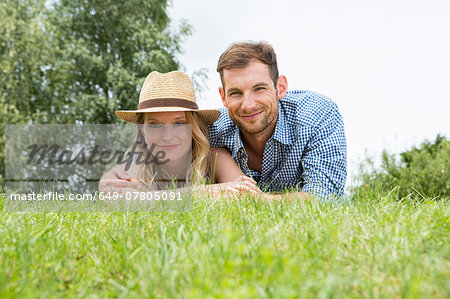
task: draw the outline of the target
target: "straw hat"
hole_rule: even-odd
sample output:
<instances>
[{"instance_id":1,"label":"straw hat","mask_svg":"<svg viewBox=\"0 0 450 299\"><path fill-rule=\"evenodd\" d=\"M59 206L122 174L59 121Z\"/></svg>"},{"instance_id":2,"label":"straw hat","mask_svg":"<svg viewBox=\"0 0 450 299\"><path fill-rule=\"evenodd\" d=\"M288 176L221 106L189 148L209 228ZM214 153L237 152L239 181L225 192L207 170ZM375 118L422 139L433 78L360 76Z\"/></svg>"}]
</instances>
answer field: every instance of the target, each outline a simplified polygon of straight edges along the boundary
<instances>
[{"instance_id":1,"label":"straw hat","mask_svg":"<svg viewBox=\"0 0 450 299\"><path fill-rule=\"evenodd\" d=\"M137 110L133 110L127 111L123 110L119 110L115 112L118 117L128 122L137 123L139 114L147 112L162 112L191 111L197 113L200 118L204 121L205 125L209 125L216 121L220 115L220 112L216 110L200 110L196 102L195 92L192 82L188 76L182 72L178 71L174 71L167 73L160 73L153 70L146 78L141 90Z\"/></svg>"}]
</instances>

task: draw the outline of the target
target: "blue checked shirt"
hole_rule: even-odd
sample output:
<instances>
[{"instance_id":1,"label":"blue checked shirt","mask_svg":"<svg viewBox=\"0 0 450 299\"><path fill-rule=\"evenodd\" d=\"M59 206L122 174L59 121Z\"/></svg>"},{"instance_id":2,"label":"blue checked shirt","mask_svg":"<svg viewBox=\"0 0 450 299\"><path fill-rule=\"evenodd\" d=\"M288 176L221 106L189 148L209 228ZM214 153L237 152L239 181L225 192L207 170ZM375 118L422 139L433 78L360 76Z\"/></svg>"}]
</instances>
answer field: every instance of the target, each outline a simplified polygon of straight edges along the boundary
<instances>
[{"instance_id":1,"label":"blue checked shirt","mask_svg":"<svg viewBox=\"0 0 450 299\"><path fill-rule=\"evenodd\" d=\"M255 179L263 191L270 192L280 192L294 189L310 193L325 199L332 196L344 197L347 157L343 121L336 104L328 98L320 94L304 90L288 92L284 98L279 100L277 124L274 133L265 146L261 173L247 168L248 157L241 139L238 126L231 121L226 108L220 108L221 116L214 124L209 127L210 143L212 147L224 147L229 149L234 159L245 174Z\"/></svg>"}]
</instances>

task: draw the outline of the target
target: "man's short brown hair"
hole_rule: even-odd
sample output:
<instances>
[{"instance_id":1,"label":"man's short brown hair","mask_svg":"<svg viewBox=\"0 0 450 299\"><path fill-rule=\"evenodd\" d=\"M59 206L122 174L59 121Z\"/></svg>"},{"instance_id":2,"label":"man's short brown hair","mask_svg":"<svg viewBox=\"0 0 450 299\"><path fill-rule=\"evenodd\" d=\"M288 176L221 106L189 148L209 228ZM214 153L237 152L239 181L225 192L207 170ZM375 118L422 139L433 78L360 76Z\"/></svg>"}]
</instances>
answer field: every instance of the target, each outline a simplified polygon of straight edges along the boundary
<instances>
[{"instance_id":1,"label":"man's short brown hair","mask_svg":"<svg viewBox=\"0 0 450 299\"><path fill-rule=\"evenodd\" d=\"M227 70L239 68L244 68L248 65L250 61L255 59L267 65L269 69L270 76L276 89L278 78L278 69L276 55L272 46L265 42L257 42L250 41L246 42L241 42L232 44L220 57L218 63L217 72L219 72L222 84L224 87L223 70Z\"/></svg>"}]
</instances>

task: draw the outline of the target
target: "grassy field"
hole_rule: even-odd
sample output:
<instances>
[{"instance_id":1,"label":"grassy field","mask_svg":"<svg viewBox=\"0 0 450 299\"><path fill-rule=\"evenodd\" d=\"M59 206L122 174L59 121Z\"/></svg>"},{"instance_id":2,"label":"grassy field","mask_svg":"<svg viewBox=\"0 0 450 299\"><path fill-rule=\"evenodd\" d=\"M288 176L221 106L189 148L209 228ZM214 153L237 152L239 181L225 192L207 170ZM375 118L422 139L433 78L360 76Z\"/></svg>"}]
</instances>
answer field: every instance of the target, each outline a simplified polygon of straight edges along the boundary
<instances>
[{"instance_id":1,"label":"grassy field","mask_svg":"<svg viewBox=\"0 0 450 299\"><path fill-rule=\"evenodd\" d=\"M450 298L450 247L449 208L448 201L400 202L374 195L369 198L354 199L349 205L323 205L316 202L256 202L252 199L212 201L208 198L195 199L191 213L43 213L25 214L0 212L0 297L81 297L152 297L187 298L210 297L233 298L253 297L258 298L328 298L332 297L355 298ZM2 196L0 206L3 212L4 200Z\"/></svg>"}]
</instances>

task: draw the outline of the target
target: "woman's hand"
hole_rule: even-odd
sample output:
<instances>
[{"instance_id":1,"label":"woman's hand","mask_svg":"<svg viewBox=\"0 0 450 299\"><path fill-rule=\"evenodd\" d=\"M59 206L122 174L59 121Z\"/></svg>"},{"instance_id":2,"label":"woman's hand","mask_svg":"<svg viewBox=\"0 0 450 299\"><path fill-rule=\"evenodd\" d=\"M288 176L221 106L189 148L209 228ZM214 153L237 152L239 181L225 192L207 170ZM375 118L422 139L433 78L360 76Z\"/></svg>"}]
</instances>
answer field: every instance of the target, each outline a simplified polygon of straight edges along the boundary
<instances>
[{"instance_id":1,"label":"woman's hand","mask_svg":"<svg viewBox=\"0 0 450 299\"><path fill-rule=\"evenodd\" d=\"M103 175L99 182L99 190L103 192L112 193L116 192L122 194L128 191L141 191L142 185L138 182L132 179L127 171L124 170L123 167L117 166L111 170Z\"/></svg>"},{"instance_id":2,"label":"woman's hand","mask_svg":"<svg viewBox=\"0 0 450 299\"><path fill-rule=\"evenodd\" d=\"M260 189L257 185L256 181L249 177L244 175L241 175L233 181L218 185L225 185L225 189L226 191L235 192L248 192L258 194L263 192Z\"/></svg>"},{"instance_id":3,"label":"woman's hand","mask_svg":"<svg viewBox=\"0 0 450 299\"><path fill-rule=\"evenodd\" d=\"M256 182L252 178L242 175L237 178L233 181L219 184L205 185L199 185L194 187L194 192L206 193L213 196L231 195L235 195L244 193L257 194L262 194L262 192L256 184Z\"/></svg>"}]
</instances>

